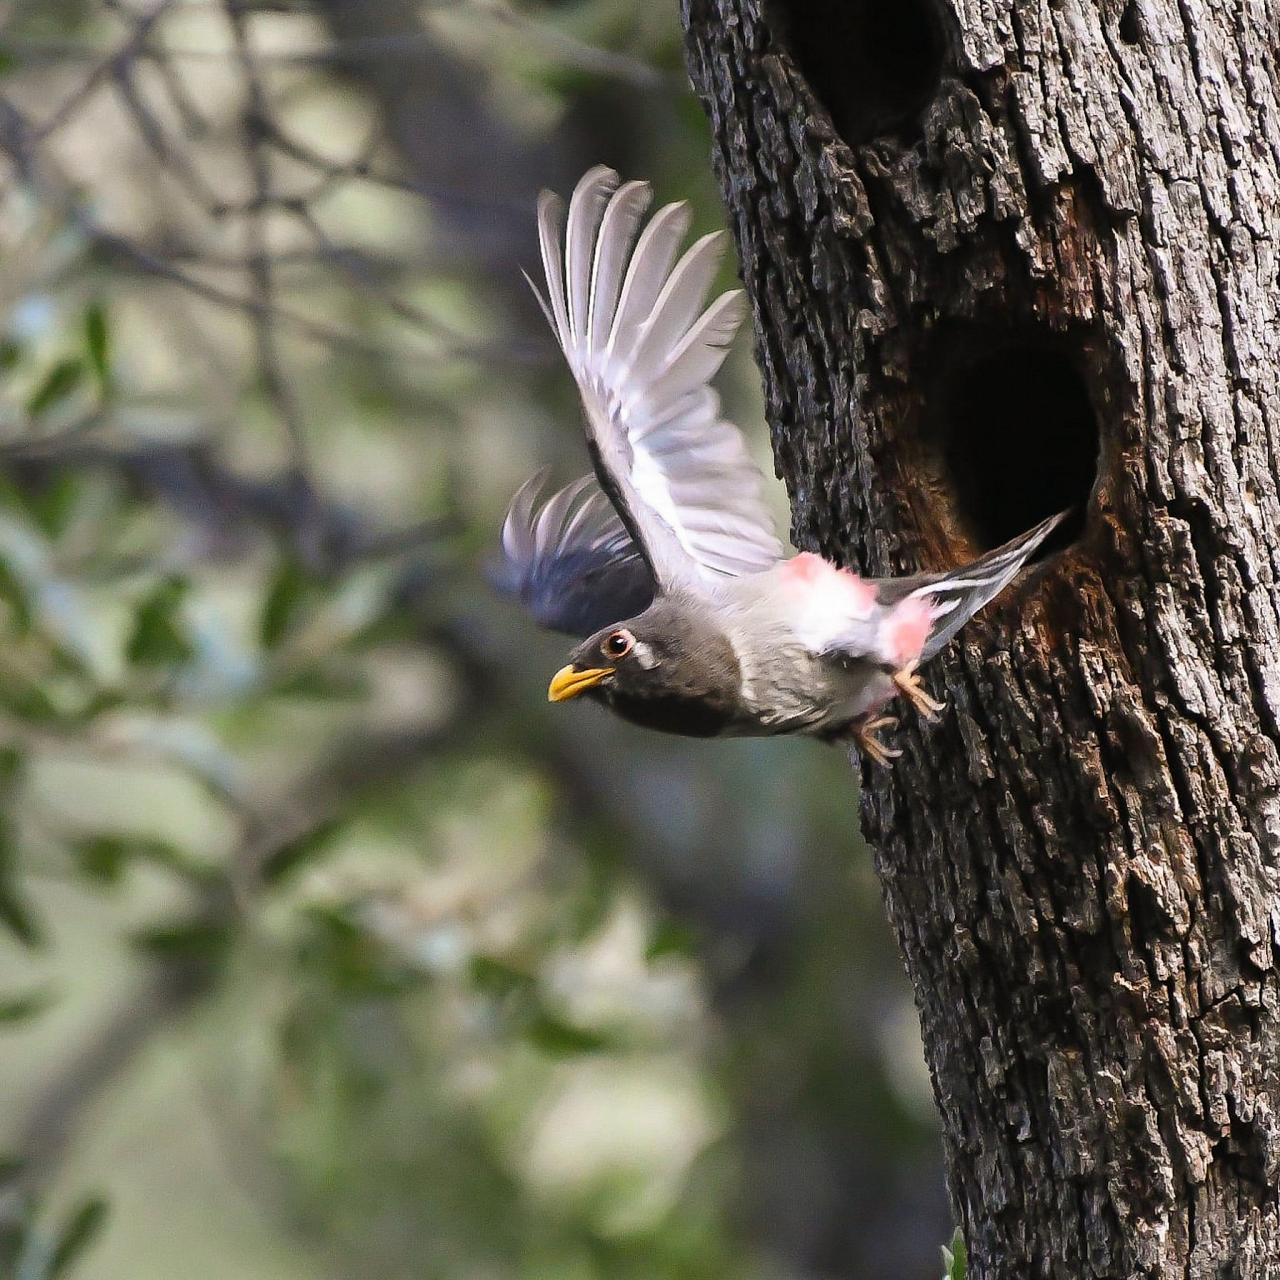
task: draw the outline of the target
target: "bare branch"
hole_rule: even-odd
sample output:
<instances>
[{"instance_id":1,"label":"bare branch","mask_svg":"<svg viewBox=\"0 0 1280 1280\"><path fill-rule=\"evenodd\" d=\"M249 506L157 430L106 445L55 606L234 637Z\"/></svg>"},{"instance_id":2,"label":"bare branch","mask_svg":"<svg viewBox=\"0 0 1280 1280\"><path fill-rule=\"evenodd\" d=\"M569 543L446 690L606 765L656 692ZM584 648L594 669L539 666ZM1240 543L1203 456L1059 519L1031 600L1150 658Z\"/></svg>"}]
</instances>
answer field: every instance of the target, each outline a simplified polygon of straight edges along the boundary
<instances>
[{"instance_id":1,"label":"bare branch","mask_svg":"<svg viewBox=\"0 0 1280 1280\"><path fill-rule=\"evenodd\" d=\"M8 100L0 96L0 149L9 155L20 177L53 209L61 212L93 245L144 273L170 282L215 305L245 313L256 320L274 319L307 338L376 360L392 359L397 355L383 343L374 342L315 319L260 293L246 296L205 281L123 235L102 226L73 195L69 183L54 181L48 164L38 159L37 140L23 114ZM511 363L537 364L546 359L547 348L535 349L523 344L469 343L433 321L433 330L444 335L429 348L403 352L405 359L445 361L463 360L507 366ZM247 263L251 268L257 255L251 253Z\"/></svg>"},{"instance_id":2,"label":"bare branch","mask_svg":"<svg viewBox=\"0 0 1280 1280\"><path fill-rule=\"evenodd\" d=\"M125 41L114 51L95 65L77 88L55 111L52 116L34 130L34 141L42 142L63 127L93 95L104 81L126 65L144 49L157 23L172 7L174 0L160 0L149 12L134 18L132 29Z\"/></svg>"},{"instance_id":3,"label":"bare branch","mask_svg":"<svg viewBox=\"0 0 1280 1280\"><path fill-rule=\"evenodd\" d=\"M257 207L246 223L247 249L256 305L252 318L258 370L265 393L285 426L293 469L302 482L308 470L308 453L300 410L283 372L272 319L275 311L274 275L267 241L267 215L273 195L270 162L263 140L263 122L269 117L269 107L255 59L248 20L239 0L228 0L225 9L233 33L247 98L243 119L247 155Z\"/></svg>"}]
</instances>

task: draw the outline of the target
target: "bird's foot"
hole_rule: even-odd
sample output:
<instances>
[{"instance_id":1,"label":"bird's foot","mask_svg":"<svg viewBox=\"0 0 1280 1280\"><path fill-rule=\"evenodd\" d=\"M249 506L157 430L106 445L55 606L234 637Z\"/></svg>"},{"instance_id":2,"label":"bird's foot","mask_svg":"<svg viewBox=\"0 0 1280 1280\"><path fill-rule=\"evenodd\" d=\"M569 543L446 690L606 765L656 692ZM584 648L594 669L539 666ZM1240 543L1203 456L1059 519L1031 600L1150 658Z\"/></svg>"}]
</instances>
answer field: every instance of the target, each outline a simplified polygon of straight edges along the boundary
<instances>
[{"instance_id":1,"label":"bird's foot","mask_svg":"<svg viewBox=\"0 0 1280 1280\"><path fill-rule=\"evenodd\" d=\"M901 756L901 751L887 746L876 737L876 733L882 729L890 730L897 727L899 722L895 716L881 716L864 720L855 727L853 735L856 744L863 754L874 763L883 767L890 767L893 761Z\"/></svg>"},{"instance_id":2,"label":"bird's foot","mask_svg":"<svg viewBox=\"0 0 1280 1280\"><path fill-rule=\"evenodd\" d=\"M916 710L927 719L932 720L945 709L945 703L933 699L923 685L913 663L894 673L891 678L896 688L911 704Z\"/></svg>"}]
</instances>

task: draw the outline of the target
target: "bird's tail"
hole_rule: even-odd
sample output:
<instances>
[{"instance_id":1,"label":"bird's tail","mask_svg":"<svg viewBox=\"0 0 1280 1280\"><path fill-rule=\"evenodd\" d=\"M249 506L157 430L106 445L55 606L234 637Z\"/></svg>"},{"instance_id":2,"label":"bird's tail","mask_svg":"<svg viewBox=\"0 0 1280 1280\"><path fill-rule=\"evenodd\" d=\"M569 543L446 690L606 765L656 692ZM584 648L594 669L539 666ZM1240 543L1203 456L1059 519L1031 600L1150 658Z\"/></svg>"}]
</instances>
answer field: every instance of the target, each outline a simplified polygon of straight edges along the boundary
<instances>
[{"instance_id":1,"label":"bird's tail","mask_svg":"<svg viewBox=\"0 0 1280 1280\"><path fill-rule=\"evenodd\" d=\"M911 580L903 584L909 587L902 598L923 598L932 606L935 622L918 660L924 662L939 652L981 608L998 595L1016 576L1028 559L1070 512L1063 511L1047 519L1007 543L956 569Z\"/></svg>"}]
</instances>

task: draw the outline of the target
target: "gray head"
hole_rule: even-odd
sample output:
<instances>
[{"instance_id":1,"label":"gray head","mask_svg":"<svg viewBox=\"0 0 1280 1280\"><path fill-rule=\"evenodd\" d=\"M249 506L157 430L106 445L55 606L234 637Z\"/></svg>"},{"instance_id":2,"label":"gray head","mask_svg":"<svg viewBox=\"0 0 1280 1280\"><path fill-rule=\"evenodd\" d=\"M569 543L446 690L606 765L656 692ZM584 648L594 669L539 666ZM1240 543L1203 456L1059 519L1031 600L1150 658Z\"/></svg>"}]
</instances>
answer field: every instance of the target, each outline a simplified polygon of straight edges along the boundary
<instances>
[{"instance_id":1,"label":"gray head","mask_svg":"<svg viewBox=\"0 0 1280 1280\"><path fill-rule=\"evenodd\" d=\"M640 615L597 632L572 651L570 663L555 674L548 689L549 700L559 702L585 694L626 719L647 727L688 736L705 737L720 734L734 718L738 703L740 675L735 653L725 636L712 623L703 620L696 605L665 597L656 601Z\"/></svg>"}]
</instances>

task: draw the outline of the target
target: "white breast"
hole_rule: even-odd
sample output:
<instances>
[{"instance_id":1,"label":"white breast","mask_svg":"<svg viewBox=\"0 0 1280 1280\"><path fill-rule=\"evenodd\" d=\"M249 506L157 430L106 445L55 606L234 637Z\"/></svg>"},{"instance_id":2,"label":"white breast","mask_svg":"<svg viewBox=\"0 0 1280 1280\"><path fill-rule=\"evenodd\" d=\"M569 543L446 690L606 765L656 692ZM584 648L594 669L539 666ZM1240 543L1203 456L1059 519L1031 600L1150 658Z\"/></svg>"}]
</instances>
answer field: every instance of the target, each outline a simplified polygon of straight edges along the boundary
<instances>
[{"instance_id":1,"label":"white breast","mask_svg":"<svg viewBox=\"0 0 1280 1280\"><path fill-rule=\"evenodd\" d=\"M726 579L717 591L716 607L738 661L741 677L741 695L756 727L743 726L741 734L798 732L817 733L838 727L889 698L894 690L891 681L872 663L816 654L797 631L786 580L777 581L777 569L764 574L737 579Z\"/></svg>"}]
</instances>

